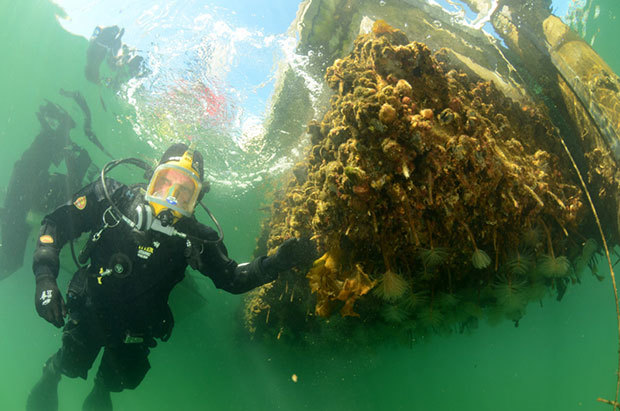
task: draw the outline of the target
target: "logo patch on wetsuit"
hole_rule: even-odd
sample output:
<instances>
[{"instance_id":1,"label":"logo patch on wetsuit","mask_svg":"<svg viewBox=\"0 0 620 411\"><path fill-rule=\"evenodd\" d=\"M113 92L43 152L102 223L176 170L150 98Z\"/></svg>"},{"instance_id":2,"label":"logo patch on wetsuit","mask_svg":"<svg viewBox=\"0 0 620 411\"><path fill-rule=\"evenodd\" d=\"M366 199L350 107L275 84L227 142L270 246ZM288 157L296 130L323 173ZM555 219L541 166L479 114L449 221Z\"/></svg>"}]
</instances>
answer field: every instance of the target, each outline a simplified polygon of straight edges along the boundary
<instances>
[{"instance_id":1,"label":"logo patch on wetsuit","mask_svg":"<svg viewBox=\"0 0 620 411\"><path fill-rule=\"evenodd\" d=\"M48 235L42 235L41 237L40 235L39 241L43 244L53 244L54 242L54 240L52 236Z\"/></svg>"},{"instance_id":2,"label":"logo patch on wetsuit","mask_svg":"<svg viewBox=\"0 0 620 411\"><path fill-rule=\"evenodd\" d=\"M138 257L143 259L147 259L152 255L154 250L153 247L143 246L138 246L138 251L137 255Z\"/></svg>"},{"instance_id":3,"label":"logo patch on wetsuit","mask_svg":"<svg viewBox=\"0 0 620 411\"><path fill-rule=\"evenodd\" d=\"M73 202L73 203L75 207L79 210L83 210L86 206L87 202L86 196L82 196L78 198Z\"/></svg>"}]
</instances>

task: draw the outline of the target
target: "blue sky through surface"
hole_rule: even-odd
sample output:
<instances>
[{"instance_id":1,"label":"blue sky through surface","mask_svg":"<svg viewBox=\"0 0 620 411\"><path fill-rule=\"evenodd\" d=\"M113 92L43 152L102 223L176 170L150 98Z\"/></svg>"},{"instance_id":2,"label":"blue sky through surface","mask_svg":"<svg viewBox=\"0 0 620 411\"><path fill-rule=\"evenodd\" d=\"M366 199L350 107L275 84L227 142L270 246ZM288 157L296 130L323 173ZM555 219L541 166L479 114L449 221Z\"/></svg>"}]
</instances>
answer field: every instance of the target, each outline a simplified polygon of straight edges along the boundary
<instances>
[{"instance_id":1,"label":"blue sky through surface","mask_svg":"<svg viewBox=\"0 0 620 411\"><path fill-rule=\"evenodd\" d=\"M143 52L150 50L155 42L182 30L186 31L192 20L201 20L201 16L209 16L217 18L226 23L232 28L247 30L247 34L262 35L265 39L285 34L296 14L300 2L296 0L277 0L266 2L259 2L248 0L233 1L213 0L208 2L157 0L143 0L132 2L114 0L110 1L96 0L86 2L75 0L54 0L68 13L68 18L60 21L68 31L89 38L95 26L117 25L126 29L123 39L125 43ZM252 62L240 60L240 64L231 71L231 78L240 77L262 84L269 76L275 62L255 54ZM467 6L463 6L461 2L450 0L432 1L451 11L462 9L465 13L465 18L471 20L476 17ZM552 5L555 14L561 17L567 13L569 5L576 0L555 0ZM266 87L264 93L268 94L273 89Z\"/></svg>"},{"instance_id":2,"label":"blue sky through surface","mask_svg":"<svg viewBox=\"0 0 620 411\"><path fill-rule=\"evenodd\" d=\"M156 141L163 127L222 148L232 156L226 167L235 162L237 170L244 164L263 160L263 121L268 111L279 62L297 58L294 54L296 39L286 32L296 15L299 3L291 0L260 3L245 1L234 2L214 1L210 2L153 0L133 2L56 0L66 12L68 17L60 20L61 25L72 33L89 39L95 27L116 25L125 29L122 41L144 57L152 74L138 84L123 91L125 98L136 107L138 116L136 129L141 139L161 148L163 141ZM214 99L223 106L215 109L217 113L209 118L210 107L196 107L200 104L208 106ZM201 117L207 122L195 125L193 119ZM230 184L233 176L228 176L221 181ZM176 98L176 104L168 104L171 95ZM208 97L201 100L201 89ZM157 120L151 115L158 111ZM186 95L191 94L185 99L177 97ZM167 125L165 118L172 119Z\"/></svg>"},{"instance_id":3,"label":"blue sky through surface","mask_svg":"<svg viewBox=\"0 0 620 411\"><path fill-rule=\"evenodd\" d=\"M280 164L265 164L272 159L265 157L264 146L275 142L264 142L264 121L268 113L279 64L285 62L303 65L304 56L295 55L296 38L288 30L296 15L300 2L296 0L281 0L266 2L249 1L145 0L130 2L116 0L102 1L55 0L67 13L67 19L59 19L62 26L71 33L89 38L96 26L117 25L125 29L122 41L145 57L148 66L154 73L133 89L125 90L125 97L136 107L138 114L136 129L141 139L160 149L166 143L157 137L163 128L175 130L181 135L195 135L210 145L220 147L232 156L221 166L238 169L247 181L258 178L249 165L245 172L241 170L247 164L262 164L265 171L291 161L285 158ZM219 116L207 120L207 124L194 124L196 118L205 115L196 96L171 104L168 97L180 89L193 91L204 87L225 105ZM432 0L471 23L477 16L459 1ZM565 14L570 1L554 1L554 9L560 15ZM142 89L142 101L134 102L132 92ZM235 175L221 176L220 182L231 184ZM173 119L166 124L166 118Z\"/></svg>"}]
</instances>

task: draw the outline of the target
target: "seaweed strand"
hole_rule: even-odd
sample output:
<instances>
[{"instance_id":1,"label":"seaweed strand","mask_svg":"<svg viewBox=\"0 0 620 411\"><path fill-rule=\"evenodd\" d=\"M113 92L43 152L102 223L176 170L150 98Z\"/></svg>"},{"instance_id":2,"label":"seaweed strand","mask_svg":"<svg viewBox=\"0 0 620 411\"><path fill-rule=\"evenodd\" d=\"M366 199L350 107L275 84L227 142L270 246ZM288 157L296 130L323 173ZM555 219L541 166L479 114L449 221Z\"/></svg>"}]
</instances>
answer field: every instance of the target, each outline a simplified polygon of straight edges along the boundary
<instances>
[{"instance_id":1,"label":"seaweed strand","mask_svg":"<svg viewBox=\"0 0 620 411\"><path fill-rule=\"evenodd\" d=\"M607 241L604 232L591 196L580 171L575 162L573 157L561 136L557 135L574 168L583 188L597 225L603 244L610 271L614 293L618 332L618 360L617 379L615 397L615 401L611 401L600 398L597 399L597 401L613 405L614 409L620 409L620 403L618 403L618 398L620 390L620 308L616 281Z\"/></svg>"}]
</instances>

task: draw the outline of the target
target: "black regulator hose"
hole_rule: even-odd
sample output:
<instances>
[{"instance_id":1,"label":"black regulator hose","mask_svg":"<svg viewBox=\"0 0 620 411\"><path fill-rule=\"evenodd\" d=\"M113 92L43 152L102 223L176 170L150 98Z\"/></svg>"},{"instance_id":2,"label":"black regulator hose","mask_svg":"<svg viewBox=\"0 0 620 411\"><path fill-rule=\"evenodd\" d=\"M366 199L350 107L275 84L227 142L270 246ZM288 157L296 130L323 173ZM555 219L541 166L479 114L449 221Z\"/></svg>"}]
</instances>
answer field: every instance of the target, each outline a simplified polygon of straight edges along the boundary
<instances>
[{"instance_id":1,"label":"black regulator hose","mask_svg":"<svg viewBox=\"0 0 620 411\"><path fill-rule=\"evenodd\" d=\"M218 239L214 240L199 239L199 241L201 241L204 243L218 243L223 242L224 238L224 233L219 223L215 217L211 212L204 204L201 200L199 203L207 213L212 220L216 226L218 230Z\"/></svg>"},{"instance_id":2,"label":"black regulator hose","mask_svg":"<svg viewBox=\"0 0 620 411\"><path fill-rule=\"evenodd\" d=\"M128 224L134 229L136 225L132 220L125 216L111 198L106 185L105 178L106 173L110 171L117 166L125 163L132 164L148 172L153 169L150 165L144 161L136 158L126 158L124 159L111 161L105 164L101 171L101 181L104 193L108 201L116 213Z\"/></svg>"},{"instance_id":3,"label":"black regulator hose","mask_svg":"<svg viewBox=\"0 0 620 411\"><path fill-rule=\"evenodd\" d=\"M105 180L105 174L120 164L125 163L133 164L145 170L145 174L153 169L150 165L142 160L135 158L126 158L128 159L117 160L113 160L105 164L100 173L103 190L106 198L114 210L133 228L135 227L135 223L125 216L112 200L107 188ZM72 257L78 269L82 269L84 267L81 262L86 265L90 252L90 248L92 248L92 241L90 238L88 242L80 252L79 256L76 256L73 240L70 243Z\"/></svg>"}]
</instances>

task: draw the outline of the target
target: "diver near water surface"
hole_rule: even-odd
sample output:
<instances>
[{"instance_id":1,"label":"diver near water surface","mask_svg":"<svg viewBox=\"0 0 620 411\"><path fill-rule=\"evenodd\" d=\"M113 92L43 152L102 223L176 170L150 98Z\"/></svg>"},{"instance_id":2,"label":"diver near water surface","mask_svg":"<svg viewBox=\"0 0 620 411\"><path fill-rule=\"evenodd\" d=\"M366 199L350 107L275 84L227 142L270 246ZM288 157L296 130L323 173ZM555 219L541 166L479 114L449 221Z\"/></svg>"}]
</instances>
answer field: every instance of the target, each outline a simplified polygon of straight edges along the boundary
<instances>
[{"instance_id":1,"label":"diver near water surface","mask_svg":"<svg viewBox=\"0 0 620 411\"><path fill-rule=\"evenodd\" d=\"M137 55L135 50L122 43L122 37L124 34L124 29L114 26L103 27L97 26L94 30L89 42L89 46L87 50L87 63L85 69L85 75L88 81L96 84L100 84L100 66L105 59L109 68L117 72L114 78L104 78L105 84L116 88L122 83L128 79L146 75L148 71L145 67L143 57Z\"/></svg>"},{"instance_id":2,"label":"diver near water surface","mask_svg":"<svg viewBox=\"0 0 620 411\"><path fill-rule=\"evenodd\" d=\"M100 179L78 191L69 202L44 217L33 259L33 269L36 281L35 306L40 316L57 327L64 325L61 348L46 361L41 378L32 390L27 402L27 410L58 410L57 388L61 375L85 378L100 350L104 350L92 390L83 403L83 410L112 410L111 393L137 388L150 368L148 357L150 350L157 345L156 339L168 341L175 323L167 302L170 292L183 278L188 265L211 279L216 287L234 294L243 293L274 280L280 272L310 264L315 258L316 251L310 239L287 239L274 255L258 257L249 263L239 264L228 257L221 228L211 213L204 207L217 226L217 231L197 221L194 215L194 208L206 192L204 178L203 158L201 153L181 142L168 147L146 185L127 186L105 176L106 172L123 162L137 165L148 170L148 165L136 159L117 160L107 164L102 170ZM90 239L80 254L79 263L84 264L74 275L68 287L66 306L56 281L59 271L59 253L64 244L85 232L90 232Z\"/></svg>"}]
</instances>

